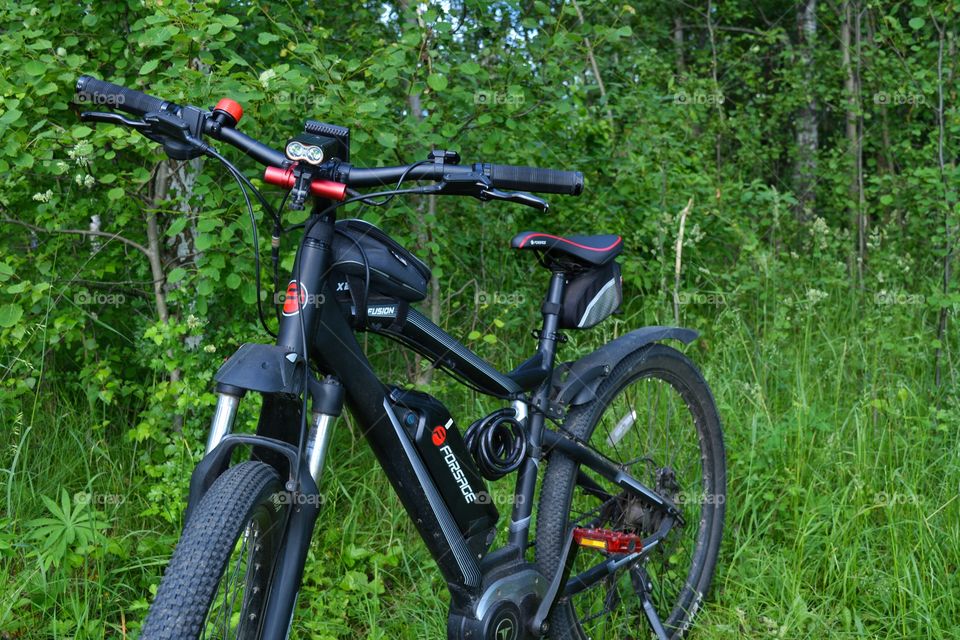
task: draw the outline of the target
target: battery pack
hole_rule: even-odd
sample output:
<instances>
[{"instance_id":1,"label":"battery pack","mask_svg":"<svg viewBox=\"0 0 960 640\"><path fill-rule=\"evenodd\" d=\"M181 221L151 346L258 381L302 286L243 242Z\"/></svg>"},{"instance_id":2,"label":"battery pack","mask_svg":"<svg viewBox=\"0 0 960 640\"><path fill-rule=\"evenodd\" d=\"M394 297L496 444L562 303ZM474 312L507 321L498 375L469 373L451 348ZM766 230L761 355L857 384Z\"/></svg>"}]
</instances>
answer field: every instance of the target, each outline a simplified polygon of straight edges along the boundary
<instances>
[{"instance_id":1,"label":"battery pack","mask_svg":"<svg viewBox=\"0 0 960 640\"><path fill-rule=\"evenodd\" d=\"M462 535L467 538L472 548L486 550L492 540L499 514L454 421L446 407L434 397L418 391L391 388L390 398L400 423L410 436L420 456L455 520Z\"/></svg>"}]
</instances>

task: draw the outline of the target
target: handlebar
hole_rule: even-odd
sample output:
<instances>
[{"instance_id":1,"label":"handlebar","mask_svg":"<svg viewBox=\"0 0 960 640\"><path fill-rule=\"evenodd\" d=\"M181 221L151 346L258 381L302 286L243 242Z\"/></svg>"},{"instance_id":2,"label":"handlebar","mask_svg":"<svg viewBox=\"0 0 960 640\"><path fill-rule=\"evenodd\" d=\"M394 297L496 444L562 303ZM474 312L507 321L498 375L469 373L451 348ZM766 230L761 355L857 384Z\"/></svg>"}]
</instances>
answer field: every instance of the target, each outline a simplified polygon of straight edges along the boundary
<instances>
[{"instance_id":1,"label":"handlebar","mask_svg":"<svg viewBox=\"0 0 960 640\"><path fill-rule=\"evenodd\" d=\"M96 105L113 107L132 114L141 116L147 113L163 109L167 102L144 93L105 81L99 80L90 76L84 75L78 78L75 91L78 98Z\"/></svg>"},{"instance_id":2,"label":"handlebar","mask_svg":"<svg viewBox=\"0 0 960 640\"><path fill-rule=\"evenodd\" d=\"M228 100L220 101L228 105L222 108L220 104L211 112L191 107L184 107L138 91L85 75L78 78L75 95L83 101L124 111L141 117L158 112L168 126L171 115L182 120L183 129L198 139L204 134L227 143L242 151L262 165L286 170L295 164L283 154L234 128L242 113L239 105ZM571 195L579 195L583 189L583 174L578 172L484 163L461 165L449 163L429 163L389 167L359 168L343 163L336 167L328 178L352 187L393 186L399 179L443 181L447 176L478 174L486 178L494 188Z\"/></svg>"},{"instance_id":3,"label":"handlebar","mask_svg":"<svg viewBox=\"0 0 960 640\"><path fill-rule=\"evenodd\" d=\"M335 178L353 187L388 186L397 182L406 172L406 178L414 180L442 180L445 175L462 175L474 173L486 176L495 188L570 195L579 195L583 188L583 174L579 172L482 163L472 165L426 164L427 165L368 168L344 167Z\"/></svg>"}]
</instances>

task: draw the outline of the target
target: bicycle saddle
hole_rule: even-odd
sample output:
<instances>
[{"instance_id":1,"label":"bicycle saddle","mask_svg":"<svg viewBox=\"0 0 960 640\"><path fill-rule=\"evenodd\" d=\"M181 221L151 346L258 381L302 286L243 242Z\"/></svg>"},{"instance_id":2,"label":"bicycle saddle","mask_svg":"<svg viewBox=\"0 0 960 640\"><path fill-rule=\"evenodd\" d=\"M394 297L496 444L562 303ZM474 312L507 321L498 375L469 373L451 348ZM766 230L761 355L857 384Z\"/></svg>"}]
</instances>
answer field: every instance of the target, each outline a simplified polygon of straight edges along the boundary
<instances>
[{"instance_id":1,"label":"bicycle saddle","mask_svg":"<svg viewBox=\"0 0 960 640\"><path fill-rule=\"evenodd\" d=\"M566 237L539 232L527 231L518 234L511 240L511 247L515 249L528 249L544 251L549 254L564 254L587 264L598 266L608 263L621 253L623 245L621 236L612 234L600 235L573 235Z\"/></svg>"}]
</instances>

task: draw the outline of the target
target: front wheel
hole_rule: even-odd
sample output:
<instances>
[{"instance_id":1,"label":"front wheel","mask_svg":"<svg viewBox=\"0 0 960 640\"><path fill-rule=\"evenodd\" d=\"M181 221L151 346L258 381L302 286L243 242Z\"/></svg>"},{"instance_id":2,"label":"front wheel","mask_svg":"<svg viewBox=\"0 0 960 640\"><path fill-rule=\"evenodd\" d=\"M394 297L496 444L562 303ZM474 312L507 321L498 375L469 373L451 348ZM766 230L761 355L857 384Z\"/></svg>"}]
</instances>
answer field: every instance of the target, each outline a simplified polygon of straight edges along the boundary
<instances>
[{"instance_id":1,"label":"front wheel","mask_svg":"<svg viewBox=\"0 0 960 640\"><path fill-rule=\"evenodd\" d=\"M228 469L214 482L190 518L165 573L140 635L141 640L177 640L203 638L225 638L251 640L259 638L262 617L281 543L286 515L283 487L275 470L263 462L244 462Z\"/></svg>"},{"instance_id":2,"label":"front wheel","mask_svg":"<svg viewBox=\"0 0 960 640\"><path fill-rule=\"evenodd\" d=\"M646 638L655 625L650 616L661 622L665 636L674 639L684 637L711 583L721 540L726 496L725 455L719 416L710 390L694 364L680 352L656 343L625 357L599 386L595 400L570 410L561 430L597 450L645 485L670 498L683 512L684 525L675 524L665 539L643 558L571 597L559 600L549 621L551 639ZM598 528L650 536L661 525L661 515L648 505L574 461L554 451L545 473L537 518L536 557L541 570L550 577L557 571L565 538L571 527ZM579 549L570 576L578 575L606 559L604 551Z\"/></svg>"}]
</instances>

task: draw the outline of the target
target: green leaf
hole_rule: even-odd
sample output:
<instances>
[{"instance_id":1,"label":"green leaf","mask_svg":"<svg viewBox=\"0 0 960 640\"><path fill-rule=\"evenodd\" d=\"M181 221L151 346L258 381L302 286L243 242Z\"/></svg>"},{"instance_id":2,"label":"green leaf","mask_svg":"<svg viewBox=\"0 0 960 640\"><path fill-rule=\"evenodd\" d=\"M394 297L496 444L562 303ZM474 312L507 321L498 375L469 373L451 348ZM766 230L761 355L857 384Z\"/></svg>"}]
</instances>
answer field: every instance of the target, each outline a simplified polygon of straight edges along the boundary
<instances>
[{"instance_id":1,"label":"green leaf","mask_svg":"<svg viewBox=\"0 0 960 640\"><path fill-rule=\"evenodd\" d=\"M158 59L154 58L154 59L149 60L142 65L139 71L139 75L145 75L150 73L154 71L157 67L159 63Z\"/></svg>"},{"instance_id":2,"label":"green leaf","mask_svg":"<svg viewBox=\"0 0 960 640\"><path fill-rule=\"evenodd\" d=\"M231 289L236 289L241 285L242 281L241 277L236 273L230 273L225 280L226 286Z\"/></svg>"},{"instance_id":3,"label":"green leaf","mask_svg":"<svg viewBox=\"0 0 960 640\"><path fill-rule=\"evenodd\" d=\"M75 126L72 130L73 137L78 138L83 138L91 134L93 130L89 127L82 125L78 126Z\"/></svg>"},{"instance_id":4,"label":"green leaf","mask_svg":"<svg viewBox=\"0 0 960 640\"><path fill-rule=\"evenodd\" d=\"M917 30L921 29L925 24L925 20L920 17L914 17L909 20L908 24L912 29Z\"/></svg>"},{"instance_id":5,"label":"green leaf","mask_svg":"<svg viewBox=\"0 0 960 640\"><path fill-rule=\"evenodd\" d=\"M469 75L474 75L478 73L481 69L480 65L473 61L469 61L460 65L460 69L462 73Z\"/></svg>"},{"instance_id":6,"label":"green leaf","mask_svg":"<svg viewBox=\"0 0 960 640\"><path fill-rule=\"evenodd\" d=\"M180 267L176 267L170 272L167 277L167 282L173 284L174 284L182 280L186 275L186 270Z\"/></svg>"},{"instance_id":7,"label":"green leaf","mask_svg":"<svg viewBox=\"0 0 960 640\"><path fill-rule=\"evenodd\" d=\"M259 44L263 45L267 45L280 39L280 36L267 32L261 32L258 36L257 40Z\"/></svg>"},{"instance_id":8,"label":"green leaf","mask_svg":"<svg viewBox=\"0 0 960 640\"><path fill-rule=\"evenodd\" d=\"M890 205L894 203L894 199L890 194L885 194L880 196L879 200L880 200L881 204L886 205Z\"/></svg>"},{"instance_id":9,"label":"green leaf","mask_svg":"<svg viewBox=\"0 0 960 640\"><path fill-rule=\"evenodd\" d=\"M481 333L478 331L474 330L470 332L469 333L467 337L468 340L475 340L481 337Z\"/></svg>"},{"instance_id":10,"label":"green leaf","mask_svg":"<svg viewBox=\"0 0 960 640\"><path fill-rule=\"evenodd\" d=\"M47 66L40 62L36 60L31 60L24 64L23 69L29 74L35 76L43 76L47 69Z\"/></svg>"},{"instance_id":11,"label":"green leaf","mask_svg":"<svg viewBox=\"0 0 960 640\"><path fill-rule=\"evenodd\" d=\"M214 241L214 236L207 234L200 234L195 237L194 242L195 246L198 251L205 251L209 249L213 245Z\"/></svg>"},{"instance_id":12,"label":"green leaf","mask_svg":"<svg viewBox=\"0 0 960 640\"><path fill-rule=\"evenodd\" d=\"M110 189L107 193L107 198L112 201L118 200L124 197L124 189L121 187L117 187Z\"/></svg>"},{"instance_id":13,"label":"green leaf","mask_svg":"<svg viewBox=\"0 0 960 640\"><path fill-rule=\"evenodd\" d=\"M7 328L12 327L19 321L23 314L23 310L18 304L9 304L0 306L0 327L4 327Z\"/></svg>"},{"instance_id":14,"label":"green leaf","mask_svg":"<svg viewBox=\"0 0 960 640\"><path fill-rule=\"evenodd\" d=\"M446 77L438 74L431 74L427 79L427 84L435 91L439 92L444 90L447 88L448 84Z\"/></svg>"},{"instance_id":15,"label":"green leaf","mask_svg":"<svg viewBox=\"0 0 960 640\"><path fill-rule=\"evenodd\" d=\"M383 146L389 149L395 148L397 144L397 136L391 132L383 131L378 131L376 135L377 141Z\"/></svg>"},{"instance_id":16,"label":"green leaf","mask_svg":"<svg viewBox=\"0 0 960 640\"><path fill-rule=\"evenodd\" d=\"M22 112L15 108L10 108L7 112L0 116L0 124L6 125L14 122L18 120L22 114Z\"/></svg>"}]
</instances>

